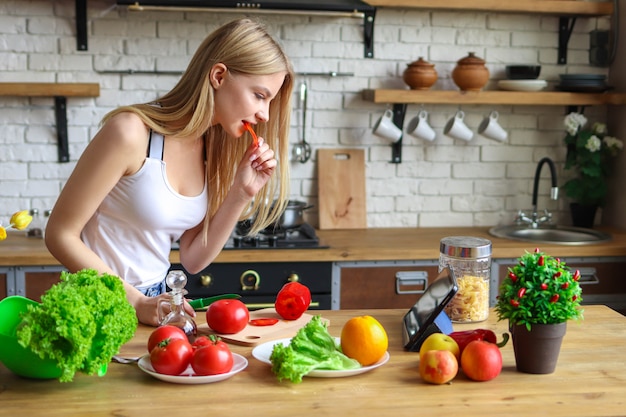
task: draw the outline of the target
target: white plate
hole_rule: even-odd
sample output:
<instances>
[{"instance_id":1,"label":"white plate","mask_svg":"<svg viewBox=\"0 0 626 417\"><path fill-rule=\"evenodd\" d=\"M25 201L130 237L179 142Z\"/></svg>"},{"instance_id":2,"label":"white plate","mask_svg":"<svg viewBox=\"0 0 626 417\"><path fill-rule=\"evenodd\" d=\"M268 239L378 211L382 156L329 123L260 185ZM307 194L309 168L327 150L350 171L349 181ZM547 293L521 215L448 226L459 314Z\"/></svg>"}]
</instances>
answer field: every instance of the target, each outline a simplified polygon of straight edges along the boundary
<instances>
[{"instance_id":1,"label":"white plate","mask_svg":"<svg viewBox=\"0 0 626 417\"><path fill-rule=\"evenodd\" d=\"M497 82L500 89L515 91L539 91L547 87L548 83L544 80L501 80Z\"/></svg>"},{"instance_id":2,"label":"white plate","mask_svg":"<svg viewBox=\"0 0 626 417\"><path fill-rule=\"evenodd\" d=\"M346 370L313 370L304 376L310 377L329 378L346 377L361 374L377 368L385 364L389 360L390 356L386 351L384 357L376 363L372 365L354 369ZM271 365L270 357L273 350L274 345L280 343L284 345L289 345L291 338L285 338L264 343L255 347L252 352L253 357L260 361ZM336 338L337 343L339 343L340 339Z\"/></svg>"},{"instance_id":3,"label":"white plate","mask_svg":"<svg viewBox=\"0 0 626 417\"><path fill-rule=\"evenodd\" d=\"M173 383L186 384L202 384L218 382L229 378L246 368L248 364L247 358L233 352L233 366L230 372L216 375L200 376L195 374L191 366L190 366L182 374L177 376L162 374L155 371L151 364L149 354L144 355L139 359L138 364L139 368L146 373L160 380Z\"/></svg>"}]
</instances>

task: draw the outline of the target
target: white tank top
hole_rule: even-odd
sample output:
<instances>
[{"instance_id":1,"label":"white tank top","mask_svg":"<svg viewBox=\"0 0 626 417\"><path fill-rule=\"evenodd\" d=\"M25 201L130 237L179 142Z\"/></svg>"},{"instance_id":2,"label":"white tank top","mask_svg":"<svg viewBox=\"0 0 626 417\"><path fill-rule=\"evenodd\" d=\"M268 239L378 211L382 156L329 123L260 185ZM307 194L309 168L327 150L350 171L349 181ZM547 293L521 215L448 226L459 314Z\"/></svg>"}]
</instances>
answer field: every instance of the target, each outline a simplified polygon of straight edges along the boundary
<instances>
[{"instance_id":1,"label":"white tank top","mask_svg":"<svg viewBox=\"0 0 626 417\"><path fill-rule=\"evenodd\" d=\"M192 197L184 196L174 191L167 180L166 165L162 160L164 141L163 135L151 132L148 156L139 171L132 175L122 178L105 198L94 215L88 222L82 232L81 238L117 275L139 289L151 286L164 279L170 266L169 257L172 243L178 240L183 232L199 224L204 219L207 208L207 191L206 180L202 194Z\"/></svg>"}]
</instances>

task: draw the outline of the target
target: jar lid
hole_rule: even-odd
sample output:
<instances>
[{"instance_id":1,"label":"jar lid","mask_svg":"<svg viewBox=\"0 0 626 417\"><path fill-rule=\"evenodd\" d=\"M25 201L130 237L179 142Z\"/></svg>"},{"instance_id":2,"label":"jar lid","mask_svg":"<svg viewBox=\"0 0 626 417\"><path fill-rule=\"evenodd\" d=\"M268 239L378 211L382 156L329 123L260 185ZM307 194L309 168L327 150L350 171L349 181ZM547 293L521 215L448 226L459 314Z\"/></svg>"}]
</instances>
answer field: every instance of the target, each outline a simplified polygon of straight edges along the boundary
<instances>
[{"instance_id":1,"label":"jar lid","mask_svg":"<svg viewBox=\"0 0 626 417\"><path fill-rule=\"evenodd\" d=\"M457 61L458 65L484 65L486 61L480 58L475 55L475 52L469 52L467 56Z\"/></svg>"},{"instance_id":2,"label":"jar lid","mask_svg":"<svg viewBox=\"0 0 626 417\"><path fill-rule=\"evenodd\" d=\"M419 57L419 59L409 64L406 65L409 67L428 67L430 68L435 66L435 65L423 59L423 57Z\"/></svg>"},{"instance_id":3,"label":"jar lid","mask_svg":"<svg viewBox=\"0 0 626 417\"><path fill-rule=\"evenodd\" d=\"M452 236L441 239L440 244L440 253L449 256L461 258L480 258L490 256L492 251L492 244L490 240L482 238L467 236Z\"/></svg>"}]
</instances>

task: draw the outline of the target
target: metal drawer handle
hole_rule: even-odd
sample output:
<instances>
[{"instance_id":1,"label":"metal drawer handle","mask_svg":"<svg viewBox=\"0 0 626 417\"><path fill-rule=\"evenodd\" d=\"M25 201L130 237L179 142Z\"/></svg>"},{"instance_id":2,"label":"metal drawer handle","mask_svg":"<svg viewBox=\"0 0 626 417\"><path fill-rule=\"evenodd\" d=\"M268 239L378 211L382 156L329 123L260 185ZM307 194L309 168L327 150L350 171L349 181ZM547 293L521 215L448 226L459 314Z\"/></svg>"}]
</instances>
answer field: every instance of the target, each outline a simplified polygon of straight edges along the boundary
<instances>
[{"instance_id":1,"label":"metal drawer handle","mask_svg":"<svg viewBox=\"0 0 626 417\"><path fill-rule=\"evenodd\" d=\"M241 287L242 291L249 291L254 290L254 291L258 290L260 282L260 276L258 272L253 270L248 270L243 272L240 278Z\"/></svg>"},{"instance_id":2,"label":"metal drawer handle","mask_svg":"<svg viewBox=\"0 0 626 417\"><path fill-rule=\"evenodd\" d=\"M599 284L599 279L596 272L596 268L592 267L583 267L577 269L580 271L580 275L579 284L582 285Z\"/></svg>"},{"instance_id":3,"label":"metal drawer handle","mask_svg":"<svg viewBox=\"0 0 626 417\"><path fill-rule=\"evenodd\" d=\"M426 290L428 286L428 273L425 271L400 271L396 273L396 294L423 294Z\"/></svg>"}]
</instances>

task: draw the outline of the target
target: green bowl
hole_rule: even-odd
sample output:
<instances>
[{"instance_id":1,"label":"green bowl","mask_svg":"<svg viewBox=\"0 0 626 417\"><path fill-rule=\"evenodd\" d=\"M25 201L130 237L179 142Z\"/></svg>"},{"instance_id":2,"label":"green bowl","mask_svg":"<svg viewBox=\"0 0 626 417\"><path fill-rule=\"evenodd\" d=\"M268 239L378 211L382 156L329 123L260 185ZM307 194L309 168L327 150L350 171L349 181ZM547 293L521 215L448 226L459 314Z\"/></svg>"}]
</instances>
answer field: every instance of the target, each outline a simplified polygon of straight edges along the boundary
<instances>
[{"instance_id":1,"label":"green bowl","mask_svg":"<svg viewBox=\"0 0 626 417\"><path fill-rule=\"evenodd\" d=\"M18 375L23 377L39 379L52 379L59 378L62 373L58 367L56 361L49 359L42 359L29 349L23 347L17 342L16 331L22 320L22 314L27 311L27 305L36 305L37 302L21 296L10 296L0 300L0 349L0 360L9 370Z\"/></svg>"}]
</instances>

